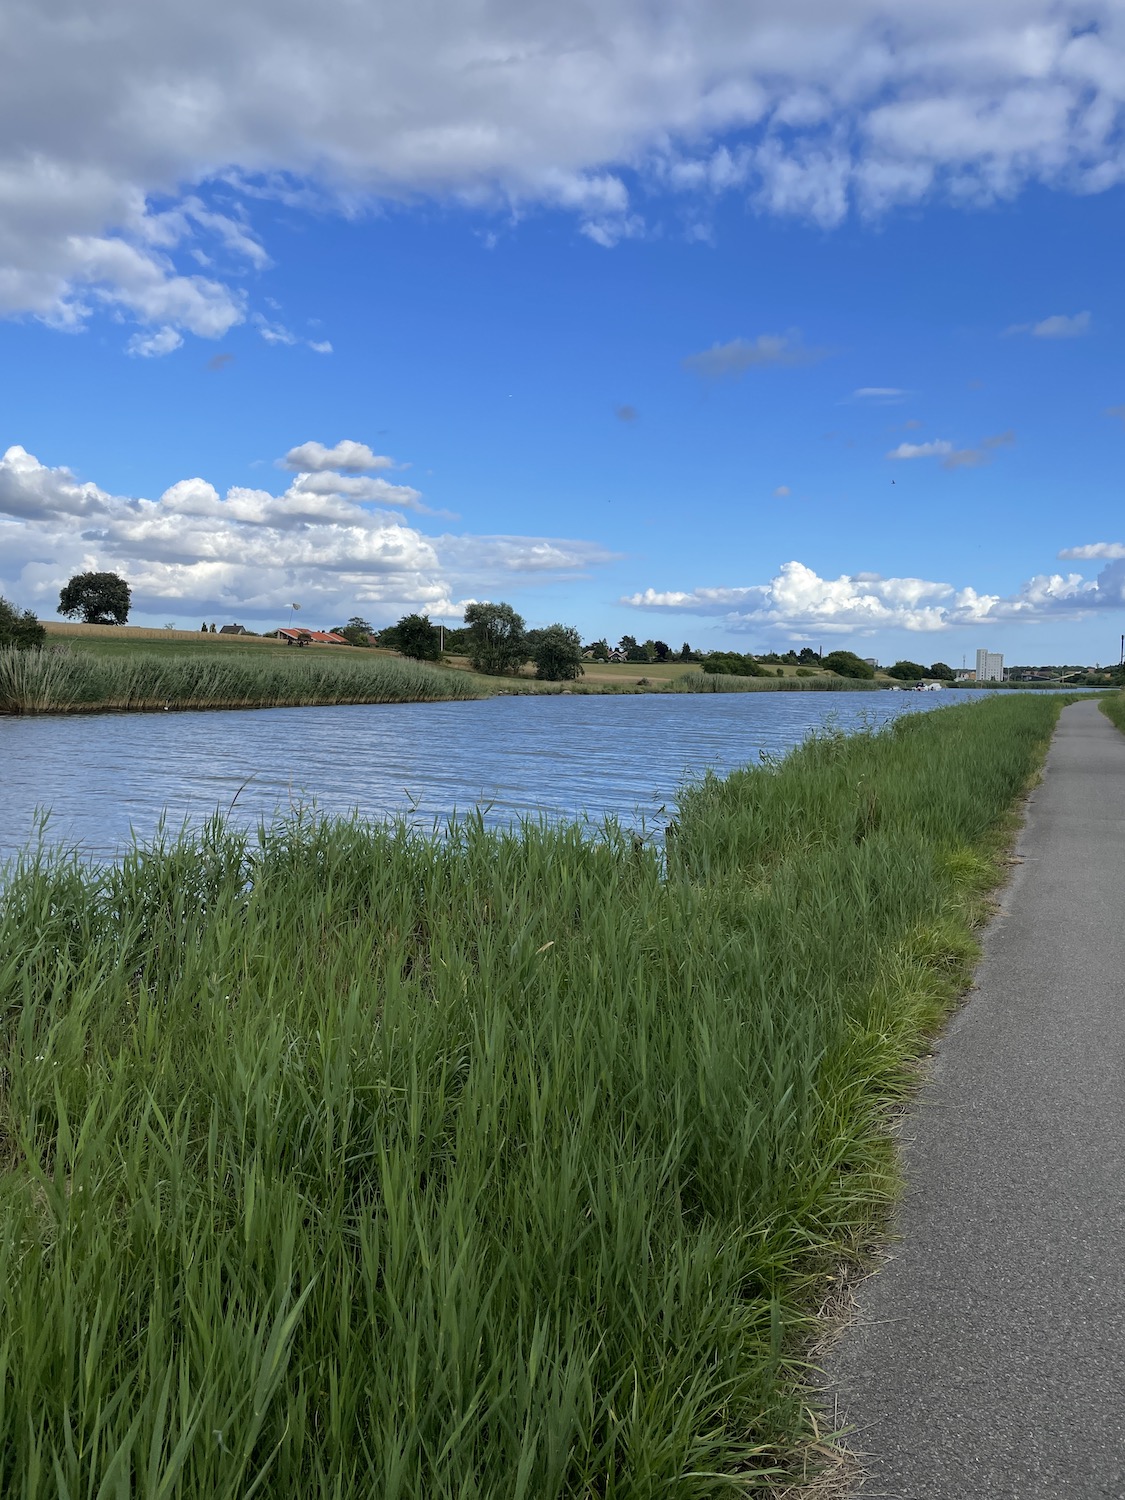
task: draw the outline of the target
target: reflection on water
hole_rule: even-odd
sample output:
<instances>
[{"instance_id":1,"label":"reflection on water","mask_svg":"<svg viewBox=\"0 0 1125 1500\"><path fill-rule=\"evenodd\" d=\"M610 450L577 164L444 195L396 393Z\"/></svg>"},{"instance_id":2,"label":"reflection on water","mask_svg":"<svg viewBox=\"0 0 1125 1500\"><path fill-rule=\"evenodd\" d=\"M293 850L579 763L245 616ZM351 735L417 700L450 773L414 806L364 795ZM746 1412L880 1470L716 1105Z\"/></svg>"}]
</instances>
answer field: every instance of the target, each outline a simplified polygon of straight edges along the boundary
<instances>
[{"instance_id":1,"label":"reflection on water","mask_svg":"<svg viewBox=\"0 0 1125 1500\"><path fill-rule=\"evenodd\" d=\"M170 828L229 809L232 821L251 825L302 804L324 813L410 814L427 824L482 804L493 823L530 813L555 817L616 815L624 821L659 828L683 778L712 768L725 771L789 749L827 721L845 729L980 696L951 689L940 693L757 693L742 695L502 698L470 703L32 718L0 717L0 854L9 855L29 843L38 810L50 812L50 836L95 856L112 856L135 834L147 839L165 812Z\"/></svg>"}]
</instances>

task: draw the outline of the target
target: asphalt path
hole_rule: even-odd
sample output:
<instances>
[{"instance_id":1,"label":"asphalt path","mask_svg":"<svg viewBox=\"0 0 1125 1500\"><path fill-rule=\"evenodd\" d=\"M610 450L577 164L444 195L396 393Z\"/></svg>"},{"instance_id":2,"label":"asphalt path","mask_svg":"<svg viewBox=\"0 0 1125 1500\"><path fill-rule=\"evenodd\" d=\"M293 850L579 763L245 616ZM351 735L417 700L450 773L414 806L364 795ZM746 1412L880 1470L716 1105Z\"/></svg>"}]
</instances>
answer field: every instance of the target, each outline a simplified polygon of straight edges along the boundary
<instances>
[{"instance_id":1,"label":"asphalt path","mask_svg":"<svg viewBox=\"0 0 1125 1500\"><path fill-rule=\"evenodd\" d=\"M1022 860L1001 897L1003 910L989 928L973 992L936 1047L934 1067L903 1129L906 1183L888 1263L860 1287L858 1317L828 1363L829 1396L867 1475L855 1492L865 1500L1049 1500L1125 1497L1125 739L1088 700L1065 708L1016 850Z\"/></svg>"}]
</instances>

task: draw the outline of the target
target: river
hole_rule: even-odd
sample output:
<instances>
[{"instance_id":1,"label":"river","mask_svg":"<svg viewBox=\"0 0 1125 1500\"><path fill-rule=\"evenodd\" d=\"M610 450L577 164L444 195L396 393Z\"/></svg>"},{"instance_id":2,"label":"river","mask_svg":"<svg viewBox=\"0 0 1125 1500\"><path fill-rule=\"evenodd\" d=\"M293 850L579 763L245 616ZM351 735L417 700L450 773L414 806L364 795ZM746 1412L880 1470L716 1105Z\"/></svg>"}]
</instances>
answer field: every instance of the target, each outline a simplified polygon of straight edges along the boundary
<instances>
[{"instance_id":1,"label":"river","mask_svg":"<svg viewBox=\"0 0 1125 1500\"><path fill-rule=\"evenodd\" d=\"M759 755L783 753L826 724L847 730L981 696L978 691L948 690L933 693L768 693L700 695L501 697L466 703L133 715L0 717L0 857L9 857L32 841L39 816L48 813L48 841L77 847L90 858L110 858L135 837L150 838L163 816L171 829L228 809L232 821L251 825L298 807L373 817L404 813L426 825L480 805L493 823L524 816L616 818L658 831L685 778L759 762Z\"/></svg>"}]
</instances>

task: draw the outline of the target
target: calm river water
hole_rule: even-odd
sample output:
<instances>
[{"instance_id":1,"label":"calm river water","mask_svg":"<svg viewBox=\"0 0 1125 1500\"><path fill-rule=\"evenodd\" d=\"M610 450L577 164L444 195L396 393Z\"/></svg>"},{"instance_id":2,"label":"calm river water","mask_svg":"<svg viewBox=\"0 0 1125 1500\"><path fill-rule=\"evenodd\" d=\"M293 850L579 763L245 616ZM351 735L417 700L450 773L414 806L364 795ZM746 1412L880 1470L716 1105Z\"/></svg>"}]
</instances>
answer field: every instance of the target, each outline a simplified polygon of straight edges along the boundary
<instances>
[{"instance_id":1,"label":"calm river water","mask_svg":"<svg viewBox=\"0 0 1125 1500\"><path fill-rule=\"evenodd\" d=\"M323 813L408 814L426 824L482 804L492 822L506 822L523 814L600 819L610 813L633 825L659 829L685 777L757 762L761 752L782 753L828 722L847 729L972 698L980 693L946 689L939 693L755 693L743 695L506 697L464 703L252 711L28 718L0 716L0 856L8 857L31 841L39 813L49 813L48 837L96 857L112 856L135 836L146 840L164 815L171 829L232 807L231 820L250 825L302 804Z\"/></svg>"}]
</instances>

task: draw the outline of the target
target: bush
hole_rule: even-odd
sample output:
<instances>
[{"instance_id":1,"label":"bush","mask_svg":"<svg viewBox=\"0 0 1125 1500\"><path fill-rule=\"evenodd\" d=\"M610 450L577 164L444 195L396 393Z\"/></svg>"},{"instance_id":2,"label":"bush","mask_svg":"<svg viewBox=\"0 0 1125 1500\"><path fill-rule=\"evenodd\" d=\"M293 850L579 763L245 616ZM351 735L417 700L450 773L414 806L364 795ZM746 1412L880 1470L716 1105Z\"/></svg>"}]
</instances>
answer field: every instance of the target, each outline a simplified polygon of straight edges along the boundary
<instances>
[{"instance_id":1,"label":"bush","mask_svg":"<svg viewBox=\"0 0 1125 1500\"><path fill-rule=\"evenodd\" d=\"M753 656L730 652L713 652L701 662L702 670L709 675L723 675L747 677L759 677L768 675L766 671Z\"/></svg>"},{"instance_id":2,"label":"bush","mask_svg":"<svg viewBox=\"0 0 1125 1500\"><path fill-rule=\"evenodd\" d=\"M854 653L844 650L837 650L824 657L821 663L822 667L844 677L867 680L875 678L874 668Z\"/></svg>"},{"instance_id":3,"label":"bush","mask_svg":"<svg viewBox=\"0 0 1125 1500\"><path fill-rule=\"evenodd\" d=\"M46 635L45 628L31 610L20 611L17 606L0 596L0 649L9 648L24 650L42 646Z\"/></svg>"},{"instance_id":4,"label":"bush","mask_svg":"<svg viewBox=\"0 0 1125 1500\"><path fill-rule=\"evenodd\" d=\"M888 675L898 680L911 681L920 681L929 675L926 668L921 664L906 660L900 660L888 669Z\"/></svg>"}]
</instances>

